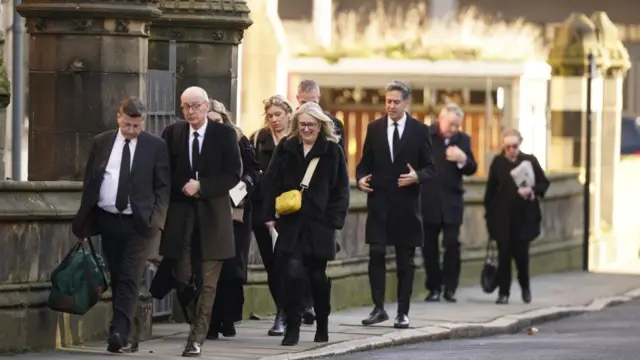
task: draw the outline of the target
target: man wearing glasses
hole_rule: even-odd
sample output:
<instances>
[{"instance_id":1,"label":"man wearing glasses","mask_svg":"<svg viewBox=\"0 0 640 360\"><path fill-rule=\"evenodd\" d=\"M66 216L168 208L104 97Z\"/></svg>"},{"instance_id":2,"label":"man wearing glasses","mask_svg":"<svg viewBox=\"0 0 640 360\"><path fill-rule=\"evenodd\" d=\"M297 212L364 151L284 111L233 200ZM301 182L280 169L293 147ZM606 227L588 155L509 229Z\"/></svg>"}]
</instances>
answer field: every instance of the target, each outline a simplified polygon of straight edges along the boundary
<instances>
[{"instance_id":1,"label":"man wearing glasses","mask_svg":"<svg viewBox=\"0 0 640 360\"><path fill-rule=\"evenodd\" d=\"M178 292L195 283L199 293L196 303L186 346L181 356L188 357L201 356L201 347L207 335L218 280L224 260L235 257L232 215L228 193L240 180L242 167L236 132L232 127L206 119L210 108L209 97L203 88L191 87L184 91L181 97L181 105L185 120L167 126L162 135L168 145L171 168L171 199L161 243L160 252L165 258L173 258L177 263L175 267L175 279L178 284Z\"/></svg>"}]
</instances>

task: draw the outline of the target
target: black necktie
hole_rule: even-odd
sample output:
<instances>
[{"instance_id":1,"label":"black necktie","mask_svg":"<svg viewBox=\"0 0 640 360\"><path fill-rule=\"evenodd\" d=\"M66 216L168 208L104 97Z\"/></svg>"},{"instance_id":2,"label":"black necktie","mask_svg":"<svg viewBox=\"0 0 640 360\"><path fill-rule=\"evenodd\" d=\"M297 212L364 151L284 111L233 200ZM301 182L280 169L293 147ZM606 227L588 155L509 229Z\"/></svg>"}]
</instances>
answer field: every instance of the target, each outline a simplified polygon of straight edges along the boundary
<instances>
[{"instance_id":1,"label":"black necktie","mask_svg":"<svg viewBox=\"0 0 640 360\"><path fill-rule=\"evenodd\" d=\"M130 186L130 170L131 156L129 144L130 144L130 140L126 139L124 144L121 162L118 185L115 207L119 212L123 212L127 207L129 202Z\"/></svg>"},{"instance_id":2,"label":"black necktie","mask_svg":"<svg viewBox=\"0 0 640 360\"><path fill-rule=\"evenodd\" d=\"M392 145L393 159L395 162L395 158L398 153L398 151L400 139L399 131L397 122L393 122L394 127L394 131L392 141Z\"/></svg>"},{"instance_id":3,"label":"black necktie","mask_svg":"<svg viewBox=\"0 0 640 360\"><path fill-rule=\"evenodd\" d=\"M199 166L200 162L199 160L200 156L199 135L198 131L193 133L194 139L192 143L192 170L194 174L195 176L199 170Z\"/></svg>"}]
</instances>

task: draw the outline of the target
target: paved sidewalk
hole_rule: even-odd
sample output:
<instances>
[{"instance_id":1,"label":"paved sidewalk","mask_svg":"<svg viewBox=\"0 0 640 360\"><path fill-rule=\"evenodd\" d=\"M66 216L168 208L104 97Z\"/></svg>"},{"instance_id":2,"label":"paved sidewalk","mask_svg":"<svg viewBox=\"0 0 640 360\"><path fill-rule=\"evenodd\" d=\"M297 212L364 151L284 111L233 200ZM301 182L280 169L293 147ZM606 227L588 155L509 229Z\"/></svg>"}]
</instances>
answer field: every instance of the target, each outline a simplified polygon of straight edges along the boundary
<instances>
[{"instance_id":1,"label":"paved sidewalk","mask_svg":"<svg viewBox=\"0 0 640 360\"><path fill-rule=\"evenodd\" d=\"M360 322L371 311L369 307L352 309L335 313L330 317L330 345L319 345L312 342L315 328L304 326L300 344L295 347L283 347L279 345L281 338L265 336L271 320L246 321L237 326L238 337L205 342L202 359L244 359L281 360L308 359L422 341L451 338L482 336L522 330L533 322L539 322L586 311L596 311L612 303L627 301L640 295L640 276L630 275L588 274L579 272L549 275L537 277L532 280L533 303L526 305L522 303L517 285L513 287L511 303L505 306L494 305L495 295L485 295L478 286L459 289L457 304L425 303L418 299L413 302L410 316L412 329L398 331L392 328L393 320L371 327L361 327ZM140 359L174 359L180 356L185 340L186 324L161 324L154 326L154 336L159 338L141 344L141 352L130 356ZM83 347L52 352L17 355L15 359L103 359L106 353L104 343L93 343ZM395 304L390 304L387 308L392 318L395 312Z\"/></svg>"}]
</instances>

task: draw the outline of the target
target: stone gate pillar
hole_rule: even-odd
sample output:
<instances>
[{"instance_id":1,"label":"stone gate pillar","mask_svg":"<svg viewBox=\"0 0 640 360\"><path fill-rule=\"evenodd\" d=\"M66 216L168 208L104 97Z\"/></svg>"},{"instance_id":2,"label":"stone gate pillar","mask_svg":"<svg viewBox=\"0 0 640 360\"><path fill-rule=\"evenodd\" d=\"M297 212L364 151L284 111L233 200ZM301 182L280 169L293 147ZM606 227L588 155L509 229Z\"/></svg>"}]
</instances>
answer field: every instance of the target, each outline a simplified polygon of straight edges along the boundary
<instances>
[{"instance_id":1,"label":"stone gate pillar","mask_svg":"<svg viewBox=\"0 0 640 360\"><path fill-rule=\"evenodd\" d=\"M151 19L161 15L153 0L96 0L88 2L72 2L60 0L24 0L18 8L19 13L27 19L27 30L29 34L29 88L28 115L30 119L29 138L29 180L81 180L92 137L105 130L116 127L116 115L118 102L128 94L145 98L146 84L149 24Z\"/></svg>"},{"instance_id":2,"label":"stone gate pillar","mask_svg":"<svg viewBox=\"0 0 640 360\"><path fill-rule=\"evenodd\" d=\"M222 102L234 113L237 107L238 69L238 47L243 37L244 31L253 23L249 17L249 8L245 0L159 0L159 7L162 11L162 16L151 24L151 39L149 47L149 68L158 68L163 69L168 62L168 41L172 40L176 41L176 94L178 95L189 86L199 86L205 89L210 97ZM179 109L179 99L176 99L178 115L182 116Z\"/></svg>"},{"instance_id":3,"label":"stone gate pillar","mask_svg":"<svg viewBox=\"0 0 640 360\"><path fill-rule=\"evenodd\" d=\"M596 27L585 14L573 13L557 28L553 43L549 53L548 63L552 68L552 75L550 83L550 107L551 111L549 153L554 155L549 157L548 169L562 171L573 169L579 171L584 176L585 162L586 114L588 63L588 54L593 53L600 75L606 67L608 62L607 52L598 41ZM602 76L592 82L592 131L591 214L591 231L592 239L600 239L600 190L597 171L600 166L600 153L602 130ZM590 252L590 264L594 264L599 256L596 252L599 246L590 246L595 250Z\"/></svg>"},{"instance_id":4,"label":"stone gate pillar","mask_svg":"<svg viewBox=\"0 0 640 360\"><path fill-rule=\"evenodd\" d=\"M616 186L620 176L621 125L623 102L623 80L631 65L628 52L620 40L616 26L604 12L595 12L590 17L594 24L597 32L598 41L605 50L608 61L606 68L603 68L602 91L603 99L601 133L599 151L600 167L595 180L599 188L600 220L599 224L603 231L603 236L607 239L607 243L613 245L615 261L620 262L637 259L638 255L638 244L632 236L637 234L624 235L621 231L628 224L629 220L619 224L620 215L626 214L616 214L616 205L624 205L624 201L625 191ZM634 206L626 210L636 214ZM625 211L624 206L619 209Z\"/></svg>"}]
</instances>

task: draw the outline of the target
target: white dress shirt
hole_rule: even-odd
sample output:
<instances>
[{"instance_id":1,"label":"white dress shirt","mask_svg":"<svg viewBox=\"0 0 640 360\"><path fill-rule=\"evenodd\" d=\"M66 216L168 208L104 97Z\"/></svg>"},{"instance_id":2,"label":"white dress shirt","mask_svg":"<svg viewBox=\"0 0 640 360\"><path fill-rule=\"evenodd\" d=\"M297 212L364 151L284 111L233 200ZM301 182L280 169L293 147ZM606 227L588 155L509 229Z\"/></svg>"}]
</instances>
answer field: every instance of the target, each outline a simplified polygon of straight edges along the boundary
<instances>
[{"instance_id":1,"label":"white dress shirt","mask_svg":"<svg viewBox=\"0 0 640 360\"><path fill-rule=\"evenodd\" d=\"M200 154L201 152L205 133L208 121L205 121L203 125L197 130L195 130L190 124L189 129L189 154L189 158L191 166L193 167L193 162L192 145L195 138L194 133L198 132L199 150Z\"/></svg>"},{"instance_id":2,"label":"white dress shirt","mask_svg":"<svg viewBox=\"0 0 640 360\"><path fill-rule=\"evenodd\" d=\"M100 190L98 205L99 207L108 212L116 214L119 212L115 206L116 202L119 180L123 149L125 145L125 139L119 130L118 130L103 177L103 179ZM132 166L134 159L137 142L137 137L129 141L130 155L130 166ZM126 209L121 213L126 214L132 214L131 206L129 202Z\"/></svg>"},{"instance_id":3,"label":"white dress shirt","mask_svg":"<svg viewBox=\"0 0 640 360\"><path fill-rule=\"evenodd\" d=\"M387 134L390 153L391 158L392 162L394 161L393 136L395 130L394 121L389 118L388 119ZM405 112L400 120L397 121L398 126L399 137L402 138L404 130L406 124L407 116Z\"/></svg>"}]
</instances>

